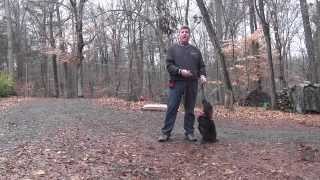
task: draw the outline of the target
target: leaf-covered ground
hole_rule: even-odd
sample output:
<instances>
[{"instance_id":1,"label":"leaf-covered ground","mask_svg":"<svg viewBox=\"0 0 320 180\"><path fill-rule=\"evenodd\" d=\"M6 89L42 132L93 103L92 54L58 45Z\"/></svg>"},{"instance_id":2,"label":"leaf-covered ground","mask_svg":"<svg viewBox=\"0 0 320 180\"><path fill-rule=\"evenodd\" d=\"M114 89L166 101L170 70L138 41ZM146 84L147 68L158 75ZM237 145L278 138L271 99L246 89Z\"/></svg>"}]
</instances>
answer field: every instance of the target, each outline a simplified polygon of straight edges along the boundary
<instances>
[{"instance_id":1,"label":"leaf-covered ground","mask_svg":"<svg viewBox=\"0 0 320 180\"><path fill-rule=\"evenodd\" d=\"M191 143L184 140L182 124L183 112L179 112L172 140L166 143L160 143L156 142L163 120L164 112L157 112L141 111L142 103L130 103L115 99L23 99L11 98L9 99L0 99L0 107L4 107L0 112L0 179L69 179L73 180L84 179L320 179L320 140L319 115L300 115L266 110L258 108L248 108L238 107L233 111L226 110L221 107L216 107L215 118L218 130L219 142L214 144L207 144ZM196 135L200 138L197 130Z\"/></svg>"}]
</instances>

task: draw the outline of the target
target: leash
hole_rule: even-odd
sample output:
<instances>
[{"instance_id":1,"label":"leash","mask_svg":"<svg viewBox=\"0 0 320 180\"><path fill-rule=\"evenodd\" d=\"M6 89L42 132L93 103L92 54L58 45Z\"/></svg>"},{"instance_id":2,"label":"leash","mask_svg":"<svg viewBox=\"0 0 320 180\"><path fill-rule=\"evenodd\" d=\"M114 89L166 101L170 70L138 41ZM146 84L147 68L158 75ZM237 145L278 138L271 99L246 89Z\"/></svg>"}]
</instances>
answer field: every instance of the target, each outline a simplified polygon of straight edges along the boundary
<instances>
[{"instance_id":1,"label":"leash","mask_svg":"<svg viewBox=\"0 0 320 180\"><path fill-rule=\"evenodd\" d=\"M201 90L201 94L202 100L206 100L204 86L206 85L202 84L201 84L200 88Z\"/></svg>"}]
</instances>

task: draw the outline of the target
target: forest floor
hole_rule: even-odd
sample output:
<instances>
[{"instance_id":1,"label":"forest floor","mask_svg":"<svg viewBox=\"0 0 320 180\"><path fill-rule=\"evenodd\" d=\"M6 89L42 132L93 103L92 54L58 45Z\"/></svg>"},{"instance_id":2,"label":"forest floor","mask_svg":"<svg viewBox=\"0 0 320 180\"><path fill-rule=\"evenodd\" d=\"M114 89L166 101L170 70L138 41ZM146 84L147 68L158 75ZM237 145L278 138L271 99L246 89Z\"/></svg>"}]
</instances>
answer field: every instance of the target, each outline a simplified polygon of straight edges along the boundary
<instances>
[{"instance_id":1,"label":"forest floor","mask_svg":"<svg viewBox=\"0 0 320 180\"><path fill-rule=\"evenodd\" d=\"M169 142L161 143L157 142L165 112L145 111L140 110L143 103L129 103L111 98L91 99L16 98L0 99L0 179L68 179L72 180L89 179L237 179L288 179L292 180L311 179L320 179L320 115L303 115L266 110L261 108L252 108L236 107L234 111L229 111L221 107L215 107L215 121L217 128L219 142L212 144L191 143L184 140L183 123L183 112L179 112L172 138ZM197 129L196 136L200 138Z\"/></svg>"}]
</instances>

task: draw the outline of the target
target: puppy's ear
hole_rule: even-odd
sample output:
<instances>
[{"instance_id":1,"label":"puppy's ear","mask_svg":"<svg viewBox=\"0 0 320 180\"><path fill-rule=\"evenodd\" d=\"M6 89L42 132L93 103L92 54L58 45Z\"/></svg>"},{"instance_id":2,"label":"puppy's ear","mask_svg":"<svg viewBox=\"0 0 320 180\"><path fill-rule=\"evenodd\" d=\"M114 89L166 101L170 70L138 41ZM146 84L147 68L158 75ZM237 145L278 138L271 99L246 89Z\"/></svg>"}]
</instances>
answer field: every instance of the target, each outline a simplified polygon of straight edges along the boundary
<instances>
[{"instance_id":1,"label":"puppy's ear","mask_svg":"<svg viewBox=\"0 0 320 180\"><path fill-rule=\"evenodd\" d=\"M214 108L212 106L207 100L203 99L202 102L204 110L205 109L209 109L207 110Z\"/></svg>"},{"instance_id":2,"label":"puppy's ear","mask_svg":"<svg viewBox=\"0 0 320 180\"><path fill-rule=\"evenodd\" d=\"M208 101L206 99L202 99L202 104L208 104Z\"/></svg>"}]
</instances>

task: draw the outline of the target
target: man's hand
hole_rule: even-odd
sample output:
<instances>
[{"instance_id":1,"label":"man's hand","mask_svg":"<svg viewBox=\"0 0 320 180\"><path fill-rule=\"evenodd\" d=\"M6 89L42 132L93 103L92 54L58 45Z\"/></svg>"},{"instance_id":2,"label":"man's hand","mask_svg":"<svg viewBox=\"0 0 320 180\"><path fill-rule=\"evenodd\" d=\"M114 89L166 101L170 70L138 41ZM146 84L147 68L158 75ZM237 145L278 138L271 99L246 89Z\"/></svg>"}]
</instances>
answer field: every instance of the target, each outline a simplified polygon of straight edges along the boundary
<instances>
[{"instance_id":1,"label":"man's hand","mask_svg":"<svg viewBox=\"0 0 320 180\"><path fill-rule=\"evenodd\" d=\"M201 84L205 84L207 81L206 77L203 75L202 76L201 74L200 79Z\"/></svg>"},{"instance_id":2,"label":"man's hand","mask_svg":"<svg viewBox=\"0 0 320 180\"><path fill-rule=\"evenodd\" d=\"M189 70L183 69L181 69L180 72L181 76L186 77L191 77L192 75L192 74Z\"/></svg>"}]
</instances>

